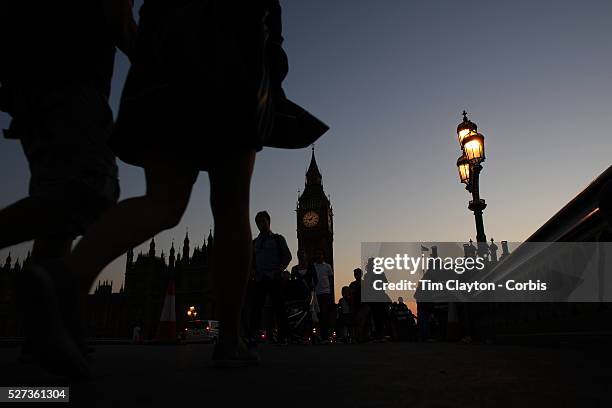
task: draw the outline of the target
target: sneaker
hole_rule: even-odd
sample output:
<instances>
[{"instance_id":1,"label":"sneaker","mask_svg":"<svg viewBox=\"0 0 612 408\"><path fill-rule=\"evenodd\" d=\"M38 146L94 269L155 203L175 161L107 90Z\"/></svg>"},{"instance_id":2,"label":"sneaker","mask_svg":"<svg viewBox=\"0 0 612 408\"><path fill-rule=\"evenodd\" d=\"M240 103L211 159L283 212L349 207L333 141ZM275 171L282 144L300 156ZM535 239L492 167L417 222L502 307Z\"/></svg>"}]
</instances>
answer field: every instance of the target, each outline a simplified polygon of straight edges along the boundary
<instances>
[{"instance_id":1,"label":"sneaker","mask_svg":"<svg viewBox=\"0 0 612 408\"><path fill-rule=\"evenodd\" d=\"M85 379L90 377L90 371L83 352L84 341L80 329L81 320L79 316L78 291L68 271L59 267L59 262L47 265L28 265L19 276L18 289L21 309L25 316L38 316L36 330L31 326L25 326L25 335L31 344L32 355L37 363L52 373L76 379Z\"/></svg>"},{"instance_id":2,"label":"sneaker","mask_svg":"<svg viewBox=\"0 0 612 408\"><path fill-rule=\"evenodd\" d=\"M229 347L221 343L216 345L212 357L214 366L218 368L229 368L238 367L255 366L259 364L260 358L256 352L247 348L243 341L239 341L237 345Z\"/></svg>"}]
</instances>

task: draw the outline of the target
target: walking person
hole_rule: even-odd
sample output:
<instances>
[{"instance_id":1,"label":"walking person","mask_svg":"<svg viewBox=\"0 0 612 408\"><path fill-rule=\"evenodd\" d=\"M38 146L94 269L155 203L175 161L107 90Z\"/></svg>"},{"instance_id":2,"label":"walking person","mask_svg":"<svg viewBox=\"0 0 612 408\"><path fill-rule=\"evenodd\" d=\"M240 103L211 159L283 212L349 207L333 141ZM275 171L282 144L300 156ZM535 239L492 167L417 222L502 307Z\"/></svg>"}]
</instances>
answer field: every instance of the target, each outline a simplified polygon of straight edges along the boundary
<instances>
[{"instance_id":1,"label":"walking person","mask_svg":"<svg viewBox=\"0 0 612 408\"><path fill-rule=\"evenodd\" d=\"M364 292L367 296L366 300L370 307L374 324L374 339L377 341L382 342L386 341L386 334L389 324L389 307L392 302L386 292L375 290L374 281L379 280L385 283L389 281L384 273L378 275L374 273L374 259L369 257L366 267L366 273L363 280L364 288Z\"/></svg>"},{"instance_id":2,"label":"walking person","mask_svg":"<svg viewBox=\"0 0 612 408\"><path fill-rule=\"evenodd\" d=\"M361 342L365 341L368 336L368 321L370 317L370 310L368 305L362 301L362 284L363 272L361 268L357 268L353 270L354 276L354 280L349 285L351 305L354 315L356 329L355 338L356 341Z\"/></svg>"},{"instance_id":3,"label":"walking person","mask_svg":"<svg viewBox=\"0 0 612 408\"><path fill-rule=\"evenodd\" d=\"M291 270L291 279L303 282L304 297L306 298L315 289L317 282L317 277L313 262L311 262L306 251L303 249L299 249L297 253L298 260L298 264L294 265Z\"/></svg>"},{"instance_id":4,"label":"walking person","mask_svg":"<svg viewBox=\"0 0 612 408\"><path fill-rule=\"evenodd\" d=\"M351 292L349 286L344 286L341 291L342 297L338 303L337 308L338 320L337 329L341 328L341 337L345 343L349 344L353 342L355 337L354 328L355 330L355 315L352 307Z\"/></svg>"},{"instance_id":5,"label":"walking person","mask_svg":"<svg viewBox=\"0 0 612 408\"><path fill-rule=\"evenodd\" d=\"M217 0L145 0L140 12L139 31L111 145L118 157L127 163L144 168L146 182L146 195L124 200L105 213L104 217L90 227L71 255L60 262L30 266L23 277L39 289L30 297L32 312L44 309L54 336L64 349L74 351L77 337L63 328L84 305L76 302L69 308L58 308L56 302L59 292L71 290L66 282L76 282L82 293L86 293L104 267L130 249L179 223L189 201L193 185L200 171L207 171L210 179L210 199L215 224L212 268L219 297L220 334L212 357L217 366L234 366L254 364L259 360L239 339L239 324L252 253L249 207L251 178L256 154L264 144L290 148L305 147L327 130L325 126L306 126L302 116L299 121L277 121L276 114L285 104L300 110L283 96L281 84L287 72L287 59L282 48L280 5L277 0L229 2ZM78 371L87 373L72 352L57 355ZM290 128L292 123L298 128L305 126L299 140L292 140L293 134L286 133L287 139L279 139L279 133ZM47 347L47 355L61 347ZM317 123L316 118L305 116L307 122ZM57 286L47 285L49 281L57 282ZM273 144L269 136L277 136Z\"/></svg>"},{"instance_id":6,"label":"walking person","mask_svg":"<svg viewBox=\"0 0 612 408\"><path fill-rule=\"evenodd\" d=\"M324 253L322 249L316 249L314 257L315 261L314 263L317 279L317 283L315 288L315 292L319 309L320 334L323 343L328 343L331 335L330 331L331 325L331 315L334 309L335 302L332 296L332 290L331 285L333 281L333 271L331 265L325 262Z\"/></svg>"},{"instance_id":7,"label":"walking person","mask_svg":"<svg viewBox=\"0 0 612 408\"><path fill-rule=\"evenodd\" d=\"M409 336L409 341L416 341L418 337L417 334L417 316L414 315L411 309L407 309L408 313Z\"/></svg>"},{"instance_id":8,"label":"walking person","mask_svg":"<svg viewBox=\"0 0 612 408\"><path fill-rule=\"evenodd\" d=\"M106 209L116 202L119 194L115 156L107 145L113 126L112 113L108 104L116 47L130 56L136 28L131 9L131 0L81 2L74 0L26 3L19 0L5 0L0 7L0 33L3 39L3 60L0 66L0 110L7 112L12 118L9 129L4 131L6 138L20 141L29 165L30 172L29 195L0 211L0 249L34 239L32 259L37 260L60 257L68 254L75 237L83 234L91 223Z\"/></svg>"},{"instance_id":9,"label":"walking person","mask_svg":"<svg viewBox=\"0 0 612 408\"><path fill-rule=\"evenodd\" d=\"M254 255L254 278L251 310L250 337L255 338L261 328L262 314L268 297L272 306L274 317L278 326L278 342L283 343L287 341L287 323L281 293L281 275L290 263L292 258L291 253L283 236L271 231L271 216L265 211L261 211L256 215L255 219L259 234L253 241ZM269 327L267 336L271 335Z\"/></svg>"},{"instance_id":10,"label":"walking person","mask_svg":"<svg viewBox=\"0 0 612 408\"><path fill-rule=\"evenodd\" d=\"M132 5L130 0L84 2L73 0L24 2L20 0L4 0L0 6L0 35L3 39L3 60L0 66L0 110L7 112L12 118L6 137L20 141L30 168L29 195L0 211L0 249L34 239L31 261L38 262L69 255L76 236L84 234L93 222L118 199L119 193L115 156L107 144L113 128L113 117L108 103L116 47L131 57L136 28L132 15ZM84 371L84 360L76 349L68 347L52 335L43 340L39 332L54 333L47 319L37 319L36 334L29 325L25 325L22 361L31 360L33 351L37 361L50 370L61 374L72 373L64 368L62 356L69 353L76 362L76 371ZM41 288L25 281L25 291L40 295ZM79 344L80 352L86 352L84 344ZM72 286L74 282L70 281L63 286Z\"/></svg>"},{"instance_id":11,"label":"walking person","mask_svg":"<svg viewBox=\"0 0 612 408\"><path fill-rule=\"evenodd\" d=\"M301 283L298 287L300 288L304 302L308 307L310 318L308 320L309 324L303 325L301 334L303 342L308 342L312 335L313 328L318 321L318 316L319 310L316 299L315 291L318 281L314 264L305 249L301 248L297 251L298 263L292 267L291 274L291 279Z\"/></svg>"}]
</instances>

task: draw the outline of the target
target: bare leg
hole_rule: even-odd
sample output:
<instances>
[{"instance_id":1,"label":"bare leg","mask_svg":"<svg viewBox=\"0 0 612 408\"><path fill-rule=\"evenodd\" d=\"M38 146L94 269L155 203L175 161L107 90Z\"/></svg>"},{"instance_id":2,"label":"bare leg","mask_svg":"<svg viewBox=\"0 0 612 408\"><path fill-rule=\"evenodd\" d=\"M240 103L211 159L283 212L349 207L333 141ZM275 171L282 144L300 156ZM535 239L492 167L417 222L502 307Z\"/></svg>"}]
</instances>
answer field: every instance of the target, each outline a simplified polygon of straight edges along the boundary
<instances>
[{"instance_id":1,"label":"bare leg","mask_svg":"<svg viewBox=\"0 0 612 408\"><path fill-rule=\"evenodd\" d=\"M31 259L37 262L64 257L70 253L73 239L69 237L57 236L47 236L59 227L57 212L40 200L29 197L21 200L5 208L0 211L0 249L35 239ZM30 339L26 337L23 344L21 358L29 360L32 347Z\"/></svg>"},{"instance_id":2,"label":"bare leg","mask_svg":"<svg viewBox=\"0 0 612 408\"><path fill-rule=\"evenodd\" d=\"M90 227L89 231L77 245L67 260L68 267L74 273L83 293L87 293L104 267L131 248L140 244L161 231L176 226L180 220L188 204L193 184L198 174L198 170L190 169L177 169L177 165L169 163L147 167L145 171L147 183L147 191L145 196L127 199L110 209L103 217Z\"/></svg>"},{"instance_id":3,"label":"bare leg","mask_svg":"<svg viewBox=\"0 0 612 408\"><path fill-rule=\"evenodd\" d=\"M53 232L59 226L57 212L45 202L35 198L27 197L5 208L0 211L0 249L35 239L42 236L46 236Z\"/></svg>"},{"instance_id":4,"label":"bare leg","mask_svg":"<svg viewBox=\"0 0 612 408\"><path fill-rule=\"evenodd\" d=\"M43 261L49 259L54 259L64 257L70 255L73 239L71 238L61 237L53 237L36 239L33 246L32 255L32 259L37 262Z\"/></svg>"},{"instance_id":5,"label":"bare leg","mask_svg":"<svg viewBox=\"0 0 612 408\"><path fill-rule=\"evenodd\" d=\"M31 255L31 260L35 262L40 262L48 260L61 258L69 255L71 250L73 239L59 236L58 237L48 238L41 238L34 241L33 249ZM26 336L22 346L22 354L20 358L24 361L31 361L32 343L32 339Z\"/></svg>"},{"instance_id":6,"label":"bare leg","mask_svg":"<svg viewBox=\"0 0 612 408\"><path fill-rule=\"evenodd\" d=\"M238 343L241 313L250 269L252 245L249 210L250 192L250 185L255 157L255 151L231 153L229 157L224 157L224 162L214 166L214 170L209 171L211 186L211 205L214 218L215 232L215 238L212 259L213 271L219 295L218 300L221 325L219 340L220 344L231 345Z\"/></svg>"},{"instance_id":7,"label":"bare leg","mask_svg":"<svg viewBox=\"0 0 612 408\"><path fill-rule=\"evenodd\" d=\"M0 211L0 249L35 239L32 254L32 259L39 261L58 258L66 256L70 253L73 239L69 237L53 234L61 225L61 219L56 211L45 202L35 198L27 197L5 208Z\"/></svg>"}]
</instances>

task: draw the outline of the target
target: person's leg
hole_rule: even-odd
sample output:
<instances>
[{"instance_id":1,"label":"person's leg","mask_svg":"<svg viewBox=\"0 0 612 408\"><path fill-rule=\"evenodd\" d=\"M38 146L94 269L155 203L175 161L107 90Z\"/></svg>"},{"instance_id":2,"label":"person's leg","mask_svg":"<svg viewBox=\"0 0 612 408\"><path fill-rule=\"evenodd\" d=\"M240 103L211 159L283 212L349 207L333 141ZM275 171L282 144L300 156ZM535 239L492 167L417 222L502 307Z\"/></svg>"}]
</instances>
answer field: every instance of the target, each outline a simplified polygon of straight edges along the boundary
<instances>
[{"instance_id":1,"label":"person's leg","mask_svg":"<svg viewBox=\"0 0 612 408\"><path fill-rule=\"evenodd\" d=\"M326 328L327 334L326 338L328 339L332 336L333 328L334 314L333 316L334 311L334 307L335 303L334 302L331 294L325 294L327 308L326 319Z\"/></svg>"},{"instance_id":2,"label":"person's leg","mask_svg":"<svg viewBox=\"0 0 612 408\"><path fill-rule=\"evenodd\" d=\"M102 218L92 225L67 259L68 268L73 272L83 293L87 293L104 267L131 248L137 246L161 231L177 226L188 204L193 184L197 177L198 171L193 169L177 168L176 164L167 163L149 166L145 169L147 190L144 196L124 200L106 212Z\"/></svg>"},{"instance_id":3,"label":"person's leg","mask_svg":"<svg viewBox=\"0 0 612 408\"><path fill-rule=\"evenodd\" d=\"M278 319L280 320L279 325L279 338L281 342L285 342L289 341L289 328L288 319L286 311L284 302L282 300L278 306L277 313Z\"/></svg>"},{"instance_id":4,"label":"person's leg","mask_svg":"<svg viewBox=\"0 0 612 408\"><path fill-rule=\"evenodd\" d=\"M276 322L277 322L278 332L278 341L282 343L287 340L288 330L288 325L285 307L285 302L283 293L282 284L280 280L274 281L274 286L272 292L272 300Z\"/></svg>"},{"instance_id":5,"label":"person's leg","mask_svg":"<svg viewBox=\"0 0 612 408\"><path fill-rule=\"evenodd\" d=\"M331 294L326 294L328 308L327 317L327 327L328 337L329 339L332 335L335 327L335 303Z\"/></svg>"},{"instance_id":6,"label":"person's leg","mask_svg":"<svg viewBox=\"0 0 612 408\"><path fill-rule=\"evenodd\" d=\"M354 340L358 342L362 340L363 334L362 335L363 330L364 320L363 316L364 314L364 308L362 304L356 304L355 307L353 325L353 336Z\"/></svg>"},{"instance_id":7,"label":"person's leg","mask_svg":"<svg viewBox=\"0 0 612 408\"><path fill-rule=\"evenodd\" d=\"M59 258L66 256L70 253L73 239L71 238L58 236L58 237L41 238L34 241L33 248L31 255L30 261L35 262L39 262ZM21 352L19 359L23 363L31 362L33 358L31 355L32 351L32 342L31 338L26 336L23 341Z\"/></svg>"},{"instance_id":8,"label":"person's leg","mask_svg":"<svg viewBox=\"0 0 612 408\"><path fill-rule=\"evenodd\" d=\"M57 211L42 200L34 198L27 197L1 210L0 211L0 249L35 239L41 236L47 235L58 227L57 216Z\"/></svg>"},{"instance_id":9,"label":"person's leg","mask_svg":"<svg viewBox=\"0 0 612 408\"><path fill-rule=\"evenodd\" d=\"M325 307L322 302L322 298L321 295L315 295L317 300L316 300L318 308L317 319L318 320L317 325L317 331L318 337L322 340L323 340L322 333L324 329L324 315Z\"/></svg>"},{"instance_id":10,"label":"person's leg","mask_svg":"<svg viewBox=\"0 0 612 408\"><path fill-rule=\"evenodd\" d=\"M277 339L274 335L276 327L276 317L273 290L273 279L265 280L265 292L263 296L262 311L262 315L263 325L265 328L268 342L271 343L275 342Z\"/></svg>"},{"instance_id":11,"label":"person's leg","mask_svg":"<svg viewBox=\"0 0 612 408\"><path fill-rule=\"evenodd\" d=\"M379 311L380 330L379 337L380 339L384 339L386 335L386 332L388 324L387 303L380 303L379 306Z\"/></svg>"},{"instance_id":12,"label":"person's leg","mask_svg":"<svg viewBox=\"0 0 612 408\"><path fill-rule=\"evenodd\" d=\"M319 321L320 319L321 339L324 341L328 340L329 336L329 309L328 298L325 293L317 296L317 300L319 304L320 310Z\"/></svg>"},{"instance_id":13,"label":"person's leg","mask_svg":"<svg viewBox=\"0 0 612 408\"><path fill-rule=\"evenodd\" d=\"M245 339L251 340L252 336L251 335L252 330L251 327L251 316L253 307L254 289L254 281L248 279L247 286L245 296L244 305L241 314L241 336Z\"/></svg>"},{"instance_id":14,"label":"person's leg","mask_svg":"<svg viewBox=\"0 0 612 408\"><path fill-rule=\"evenodd\" d=\"M382 304L380 303L373 303L372 305L373 317L375 329L375 337L377 338L381 338L383 334L382 335L383 325L381 312L381 308Z\"/></svg>"},{"instance_id":15,"label":"person's leg","mask_svg":"<svg viewBox=\"0 0 612 408\"><path fill-rule=\"evenodd\" d=\"M263 308L265 303L266 293L264 282L254 282L252 287L253 289L252 297L250 305L250 320L249 335L250 339L254 340L258 339L261 326Z\"/></svg>"},{"instance_id":16,"label":"person's leg","mask_svg":"<svg viewBox=\"0 0 612 408\"><path fill-rule=\"evenodd\" d=\"M69 237L58 236L54 237L40 238L35 240L33 246L31 255L32 261L37 262L43 261L49 259L54 259L64 257L69 255L72 247L73 238Z\"/></svg>"},{"instance_id":17,"label":"person's leg","mask_svg":"<svg viewBox=\"0 0 612 408\"><path fill-rule=\"evenodd\" d=\"M215 230L214 234L215 238L212 259L213 271L217 287L219 291L219 314L221 323L219 339L219 343L231 346L238 343L239 337L239 323L249 274L252 255L252 239L249 214L251 177L255 159L255 151L245 151L232 153L222 158L219 163L214 165L209 172L211 187L211 204L214 220Z\"/></svg>"}]
</instances>

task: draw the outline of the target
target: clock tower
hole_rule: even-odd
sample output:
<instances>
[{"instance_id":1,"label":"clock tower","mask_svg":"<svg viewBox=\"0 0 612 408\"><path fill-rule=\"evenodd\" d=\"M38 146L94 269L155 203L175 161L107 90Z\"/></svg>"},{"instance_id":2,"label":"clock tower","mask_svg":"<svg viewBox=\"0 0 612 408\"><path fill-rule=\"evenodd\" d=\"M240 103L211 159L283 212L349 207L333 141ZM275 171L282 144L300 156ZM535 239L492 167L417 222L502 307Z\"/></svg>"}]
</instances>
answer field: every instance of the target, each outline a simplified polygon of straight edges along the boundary
<instances>
[{"instance_id":1,"label":"clock tower","mask_svg":"<svg viewBox=\"0 0 612 408\"><path fill-rule=\"evenodd\" d=\"M333 267L334 263L333 248L333 211L330 200L325 194L322 182L322 176L315 158L314 145L312 151L312 156L310 164L306 174L305 188L302 194L299 196L296 210L297 216L297 228L298 250L304 249L309 256L312 257L316 249L322 249L325 255L325 261Z\"/></svg>"}]
</instances>

